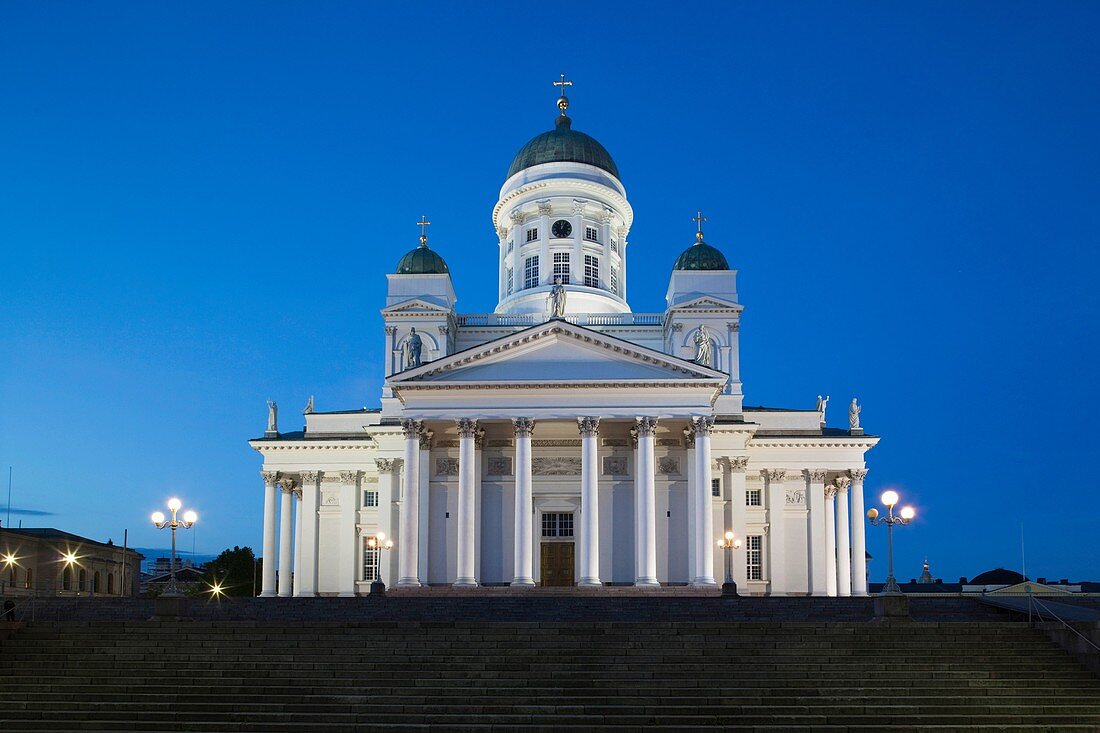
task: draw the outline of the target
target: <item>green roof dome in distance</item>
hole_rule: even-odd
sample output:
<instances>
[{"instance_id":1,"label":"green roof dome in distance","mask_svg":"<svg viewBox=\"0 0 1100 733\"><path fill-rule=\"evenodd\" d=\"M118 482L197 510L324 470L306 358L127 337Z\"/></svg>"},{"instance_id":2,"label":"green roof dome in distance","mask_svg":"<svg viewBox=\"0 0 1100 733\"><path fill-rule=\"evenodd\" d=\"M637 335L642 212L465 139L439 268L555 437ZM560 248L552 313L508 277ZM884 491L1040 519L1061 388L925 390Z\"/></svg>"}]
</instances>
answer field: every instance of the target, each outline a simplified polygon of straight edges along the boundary
<instances>
[{"instance_id":1,"label":"green roof dome in distance","mask_svg":"<svg viewBox=\"0 0 1100 733\"><path fill-rule=\"evenodd\" d=\"M566 114L568 99L564 94L565 86L573 85L562 77L562 81L553 83L561 87L562 95L557 102L561 113L555 121L555 129L536 136L523 146L514 158L508 170L507 179L525 169L545 163L556 162L571 162L591 165L601 169L619 178L617 166L604 146L587 134L571 129L571 120Z\"/></svg>"},{"instance_id":2,"label":"green roof dome in distance","mask_svg":"<svg viewBox=\"0 0 1100 733\"><path fill-rule=\"evenodd\" d=\"M419 246L410 251L401 258L396 269L396 274L408 275L431 274L449 274L449 269L443 258L427 246L427 240L425 229L430 224L423 215L421 221L416 223L422 228Z\"/></svg>"},{"instance_id":3,"label":"green roof dome in distance","mask_svg":"<svg viewBox=\"0 0 1100 733\"><path fill-rule=\"evenodd\" d=\"M684 251L677 259L674 265L674 270L730 270L728 261L721 251L705 242L703 238L702 223L705 219L700 211L695 219L698 223L698 229L695 243Z\"/></svg>"}]
</instances>

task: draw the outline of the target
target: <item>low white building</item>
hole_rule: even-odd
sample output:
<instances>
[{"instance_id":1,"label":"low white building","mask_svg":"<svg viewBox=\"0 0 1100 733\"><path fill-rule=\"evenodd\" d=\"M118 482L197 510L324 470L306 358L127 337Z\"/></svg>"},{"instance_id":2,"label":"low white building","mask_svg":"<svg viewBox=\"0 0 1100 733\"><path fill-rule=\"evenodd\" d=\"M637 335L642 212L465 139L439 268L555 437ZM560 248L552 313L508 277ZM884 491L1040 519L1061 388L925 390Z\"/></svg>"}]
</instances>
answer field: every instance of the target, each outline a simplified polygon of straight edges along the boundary
<instances>
[{"instance_id":1,"label":"low white building","mask_svg":"<svg viewBox=\"0 0 1100 733\"><path fill-rule=\"evenodd\" d=\"M363 594L377 574L390 586L485 585L715 584L722 581L723 557L715 541L731 530L741 543L732 574L744 594L866 595L863 488L865 453L878 439L863 433L854 406L847 430L825 428L824 406L809 411L744 406L739 369L740 304L735 275L721 252L704 241L701 215L696 240L673 265L663 313L635 313L627 303L627 266L632 210L613 159L598 141L571 128L563 96L555 128L532 139L514 158L491 217L498 237L499 299L494 313L458 313L454 286L445 261L422 240L386 278L384 386L379 408L325 413L306 408L304 432L279 433L273 406L266 435L249 443L263 456L263 595ZM371 549L370 540L383 534L394 543L393 550Z\"/></svg>"}]
</instances>

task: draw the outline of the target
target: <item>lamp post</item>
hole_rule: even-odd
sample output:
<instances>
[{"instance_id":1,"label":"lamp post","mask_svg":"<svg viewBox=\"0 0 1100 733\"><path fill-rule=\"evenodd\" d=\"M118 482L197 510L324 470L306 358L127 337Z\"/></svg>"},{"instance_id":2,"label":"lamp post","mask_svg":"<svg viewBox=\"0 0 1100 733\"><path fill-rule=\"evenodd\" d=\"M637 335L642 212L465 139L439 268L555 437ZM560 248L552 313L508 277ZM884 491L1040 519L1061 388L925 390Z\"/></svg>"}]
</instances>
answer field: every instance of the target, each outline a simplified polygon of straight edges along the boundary
<instances>
[{"instance_id":1,"label":"lamp post","mask_svg":"<svg viewBox=\"0 0 1100 733\"><path fill-rule=\"evenodd\" d=\"M907 525L915 516L915 510L910 505L902 508L899 516L894 516L893 509L899 500L899 495L893 489L882 493L881 500L888 510L887 516L879 517L879 511L873 507L867 511L867 518L872 525L886 524L888 533L888 577L882 595L902 595L901 590L896 581L893 569L893 550L892 531L895 525Z\"/></svg>"},{"instance_id":2,"label":"lamp post","mask_svg":"<svg viewBox=\"0 0 1100 733\"><path fill-rule=\"evenodd\" d=\"M732 531L726 531L723 538L717 541L717 546L721 549L725 551L725 578L722 587L722 597L734 597L738 596L736 584L732 576L732 552L741 547L741 541L737 539Z\"/></svg>"},{"instance_id":3,"label":"lamp post","mask_svg":"<svg viewBox=\"0 0 1100 733\"><path fill-rule=\"evenodd\" d=\"M378 568L376 574L376 578L372 581L369 592L372 596L376 595L381 596L385 594L386 587L381 578L381 552L391 550L394 545L393 541L387 538L384 532L380 532L373 536L367 539L367 544L368 548L378 551Z\"/></svg>"},{"instance_id":4,"label":"lamp post","mask_svg":"<svg viewBox=\"0 0 1100 733\"><path fill-rule=\"evenodd\" d=\"M172 515L170 520L166 520L165 515L158 511L153 513L151 519L155 526L160 530L170 526L172 541L171 568L170 580L165 590L161 595L167 597L179 597L183 595L179 590L176 579L176 554L177 542L176 537L177 529L182 526L185 530L191 528L197 520L197 514L193 511L189 510L183 514L182 520L177 520L177 515L182 505L181 501L173 496L167 503Z\"/></svg>"}]
</instances>

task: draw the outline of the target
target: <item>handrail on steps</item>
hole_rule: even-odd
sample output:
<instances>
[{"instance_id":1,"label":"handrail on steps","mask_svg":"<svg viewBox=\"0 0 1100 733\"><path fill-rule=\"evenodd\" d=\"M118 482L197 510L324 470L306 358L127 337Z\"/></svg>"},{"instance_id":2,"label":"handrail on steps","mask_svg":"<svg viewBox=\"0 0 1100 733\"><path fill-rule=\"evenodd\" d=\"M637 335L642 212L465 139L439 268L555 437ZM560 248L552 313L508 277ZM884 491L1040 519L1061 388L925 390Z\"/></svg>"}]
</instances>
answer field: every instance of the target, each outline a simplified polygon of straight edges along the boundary
<instances>
[{"instance_id":1,"label":"handrail on steps","mask_svg":"<svg viewBox=\"0 0 1100 733\"><path fill-rule=\"evenodd\" d=\"M1100 647L1094 642L1064 620L1044 603L1037 598L1030 592L1028 595L1029 604L1028 609L1029 623L1032 623L1032 611L1033 605L1037 605L1039 609L1060 622L1065 628L1069 629L1100 654ZM1039 620L1043 620L1043 614L1039 612L1038 616Z\"/></svg>"}]
</instances>

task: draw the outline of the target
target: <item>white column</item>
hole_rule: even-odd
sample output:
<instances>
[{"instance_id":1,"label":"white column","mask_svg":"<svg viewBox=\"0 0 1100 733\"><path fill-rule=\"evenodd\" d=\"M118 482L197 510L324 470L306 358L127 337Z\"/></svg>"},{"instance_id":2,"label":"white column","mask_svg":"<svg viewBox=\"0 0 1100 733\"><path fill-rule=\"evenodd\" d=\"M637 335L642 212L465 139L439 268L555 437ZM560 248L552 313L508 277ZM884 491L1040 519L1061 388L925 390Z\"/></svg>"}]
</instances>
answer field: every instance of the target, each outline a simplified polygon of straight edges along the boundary
<instances>
[{"instance_id":1,"label":"white column","mask_svg":"<svg viewBox=\"0 0 1100 733\"><path fill-rule=\"evenodd\" d=\"M405 442L400 511L400 531L394 547L398 553L398 587L420 587L421 583L418 574L418 556L420 447L419 446L421 423L415 420L407 419L401 422Z\"/></svg>"},{"instance_id":2,"label":"white column","mask_svg":"<svg viewBox=\"0 0 1100 733\"><path fill-rule=\"evenodd\" d=\"M337 591L340 597L355 596L356 566L356 558L357 546L360 542L356 527L356 519L362 493L358 483L359 471L344 471L339 474L340 481L338 498L340 507L338 552L339 558Z\"/></svg>"},{"instance_id":3,"label":"white column","mask_svg":"<svg viewBox=\"0 0 1100 733\"><path fill-rule=\"evenodd\" d=\"M867 469L851 469L850 474L852 479L851 492L851 515L852 519L851 530L852 535L851 564L852 594L858 596L867 596L867 589L865 523L863 484L867 473Z\"/></svg>"},{"instance_id":4,"label":"white column","mask_svg":"<svg viewBox=\"0 0 1100 733\"><path fill-rule=\"evenodd\" d=\"M299 505L300 514L299 518L300 526L299 543L296 547L296 555L299 559L297 570L301 573L300 580L295 580L295 595L303 597L315 597L317 589L318 536L319 487L320 472L302 472L301 501Z\"/></svg>"},{"instance_id":5,"label":"white column","mask_svg":"<svg viewBox=\"0 0 1100 733\"><path fill-rule=\"evenodd\" d=\"M579 586L602 586L599 576L599 522L598 505L599 501L598 480L599 475L597 449L599 418L593 417L578 418L578 425L582 440L581 520L581 540L580 544L581 556Z\"/></svg>"},{"instance_id":6,"label":"white column","mask_svg":"<svg viewBox=\"0 0 1100 733\"><path fill-rule=\"evenodd\" d=\"M277 472L271 471L262 471L261 473L265 488L264 497L262 573L261 597L272 597L276 595L277 540Z\"/></svg>"},{"instance_id":7,"label":"white column","mask_svg":"<svg viewBox=\"0 0 1100 733\"><path fill-rule=\"evenodd\" d=\"M291 583L292 591L291 595L298 596L301 586L301 561L302 511L302 491L300 482L293 492L294 520L292 547L292 578Z\"/></svg>"},{"instance_id":8,"label":"white column","mask_svg":"<svg viewBox=\"0 0 1100 733\"><path fill-rule=\"evenodd\" d=\"M688 559L687 578L690 584L699 574L699 566L696 537L698 533L697 527L696 490L696 438L693 426L689 425L684 431L685 441L685 468L687 479L687 550Z\"/></svg>"},{"instance_id":9,"label":"white column","mask_svg":"<svg viewBox=\"0 0 1100 733\"><path fill-rule=\"evenodd\" d=\"M810 594L816 596L827 596L826 567L826 528L824 482L827 475L825 469L814 469L806 472L807 482L808 534L807 532L809 572L808 577Z\"/></svg>"},{"instance_id":10,"label":"white column","mask_svg":"<svg viewBox=\"0 0 1100 733\"><path fill-rule=\"evenodd\" d=\"M535 585L533 578L532 495L531 437L535 421L528 418L514 418L513 423L515 442L515 459L514 576L511 586L531 587Z\"/></svg>"},{"instance_id":11,"label":"white column","mask_svg":"<svg viewBox=\"0 0 1100 733\"><path fill-rule=\"evenodd\" d=\"M713 503L711 488L711 432L714 421L713 416L704 416L693 419L692 426L696 436L695 457L695 465L696 523L694 540L696 551L698 571L692 581L695 586L715 586L714 571L714 562Z\"/></svg>"},{"instance_id":12,"label":"white column","mask_svg":"<svg viewBox=\"0 0 1100 733\"><path fill-rule=\"evenodd\" d=\"M637 521L636 552L636 586L660 586L656 576L656 528L655 505L655 431L658 418L646 417L636 418L636 428L638 432L638 471L635 477L635 501Z\"/></svg>"},{"instance_id":13,"label":"white column","mask_svg":"<svg viewBox=\"0 0 1100 733\"><path fill-rule=\"evenodd\" d=\"M836 541L835 503L836 487L832 483L824 487L825 505L825 531L826 547L825 551L826 567L826 592L828 596L833 597L837 596L837 564Z\"/></svg>"},{"instance_id":14,"label":"white column","mask_svg":"<svg viewBox=\"0 0 1100 733\"><path fill-rule=\"evenodd\" d=\"M849 529L848 487L850 483L850 478L842 477L836 480L837 487L836 508L837 530L837 579L839 596L850 596L852 591L851 578L851 555Z\"/></svg>"},{"instance_id":15,"label":"white column","mask_svg":"<svg viewBox=\"0 0 1100 733\"><path fill-rule=\"evenodd\" d=\"M769 595L782 595L788 592L785 561L786 545L786 534L784 518L786 499L785 485L786 471L770 469L762 471L767 485L767 510L769 523L768 540L768 575L770 582Z\"/></svg>"},{"instance_id":16,"label":"white column","mask_svg":"<svg viewBox=\"0 0 1100 733\"><path fill-rule=\"evenodd\" d=\"M732 562L734 581L742 588L747 588L747 571L744 553L746 549L747 536L746 507L746 472L748 460L748 456L731 456L729 460L730 497L732 517L732 528L736 538L741 540L743 549L739 552L735 550Z\"/></svg>"},{"instance_id":17,"label":"white column","mask_svg":"<svg viewBox=\"0 0 1100 733\"><path fill-rule=\"evenodd\" d=\"M417 576L426 585L428 578L429 545L430 499L429 481L430 477L430 450L433 433L421 427L419 438L418 502L417 512L419 520L418 535L418 567Z\"/></svg>"},{"instance_id":18,"label":"white column","mask_svg":"<svg viewBox=\"0 0 1100 733\"><path fill-rule=\"evenodd\" d=\"M459 477L457 519L457 575L454 587L476 587L474 546L475 538L474 516L475 512L474 499L474 457L475 447L474 443L477 429L477 421L472 419L459 419L458 423L459 441Z\"/></svg>"},{"instance_id":19,"label":"white column","mask_svg":"<svg viewBox=\"0 0 1100 733\"><path fill-rule=\"evenodd\" d=\"M294 479L288 478L279 479L279 485L282 492L280 512L278 591L278 597L289 597L292 592L292 530L293 494L296 483Z\"/></svg>"},{"instance_id":20,"label":"white column","mask_svg":"<svg viewBox=\"0 0 1100 733\"><path fill-rule=\"evenodd\" d=\"M388 586L392 586L397 576L393 567L400 554L396 546L394 527L394 503L400 492L400 472L403 468L403 461L399 459L384 459L380 458L375 461L379 476L379 487L376 534L383 533L395 542L395 549L391 551L381 551L379 557L379 574L382 581ZM356 567L360 567L361 561L360 556L363 551L363 538L359 537L356 549L357 554Z\"/></svg>"},{"instance_id":21,"label":"white column","mask_svg":"<svg viewBox=\"0 0 1100 733\"><path fill-rule=\"evenodd\" d=\"M478 584L482 583L481 556L482 534L482 492L483 460L485 440L485 431L480 428L475 432L474 447L474 510L473 514L474 528L474 577Z\"/></svg>"}]
</instances>

